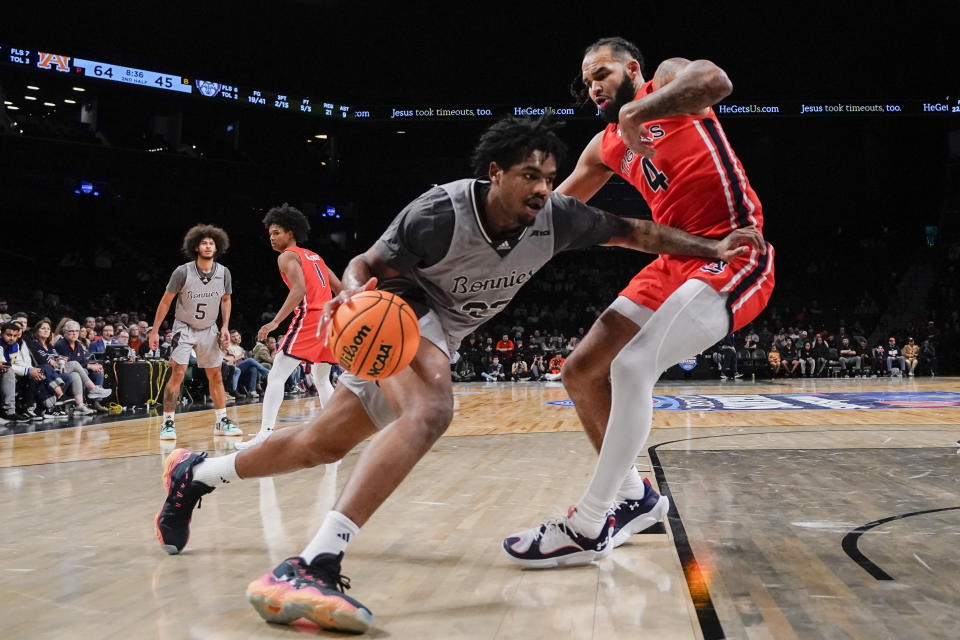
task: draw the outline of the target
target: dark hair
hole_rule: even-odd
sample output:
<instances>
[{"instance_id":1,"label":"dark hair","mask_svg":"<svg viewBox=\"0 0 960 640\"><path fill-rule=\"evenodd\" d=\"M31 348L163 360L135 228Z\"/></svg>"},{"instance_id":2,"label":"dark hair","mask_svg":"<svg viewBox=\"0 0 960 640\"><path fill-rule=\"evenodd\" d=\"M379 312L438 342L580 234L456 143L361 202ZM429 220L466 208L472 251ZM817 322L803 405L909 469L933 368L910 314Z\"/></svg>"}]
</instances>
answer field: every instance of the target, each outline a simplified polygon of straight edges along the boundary
<instances>
[{"instance_id":1,"label":"dark hair","mask_svg":"<svg viewBox=\"0 0 960 640\"><path fill-rule=\"evenodd\" d=\"M581 59L588 54L605 46L610 47L612 53L621 60L628 57L634 59L639 63L642 75L645 69L645 62L643 56L638 47L631 42L621 37L602 37L589 45L584 49ZM579 104L585 104L589 99L586 88L583 83L582 75L579 71L570 85L570 92Z\"/></svg>"},{"instance_id":2,"label":"dark hair","mask_svg":"<svg viewBox=\"0 0 960 640\"><path fill-rule=\"evenodd\" d=\"M310 225L304 214L285 202L282 206L271 208L263 219L264 227L268 229L272 225L276 225L288 231L292 232L297 242L305 242L309 237Z\"/></svg>"},{"instance_id":3,"label":"dark hair","mask_svg":"<svg viewBox=\"0 0 960 640\"><path fill-rule=\"evenodd\" d=\"M12 321L8 321L0 325L0 332L4 332L8 330L21 331L21 326L17 323Z\"/></svg>"},{"instance_id":4,"label":"dark hair","mask_svg":"<svg viewBox=\"0 0 960 640\"><path fill-rule=\"evenodd\" d=\"M211 238L214 242L216 246L216 252L214 257L217 258L225 254L229 247L229 239L227 233L222 229L212 225L202 224L198 224L188 230L185 234L181 250L186 259L193 260L197 258L197 252L201 241L205 238Z\"/></svg>"},{"instance_id":5,"label":"dark hair","mask_svg":"<svg viewBox=\"0 0 960 640\"><path fill-rule=\"evenodd\" d=\"M54 336L53 331L53 326L50 320L46 318L43 318L34 325L31 331L31 336L40 343L44 348L48 348L52 345ZM44 324L47 324L50 329L50 333L48 336L46 341L43 341L38 334L39 327Z\"/></svg>"},{"instance_id":6,"label":"dark hair","mask_svg":"<svg viewBox=\"0 0 960 640\"><path fill-rule=\"evenodd\" d=\"M548 156L553 155L559 165L566 153L566 146L554 131L563 124L547 116L534 119L510 117L502 119L487 129L480 138L471 158L471 163L476 176L481 178L488 177L490 163L495 162L502 170L507 171L535 151L541 151Z\"/></svg>"}]
</instances>

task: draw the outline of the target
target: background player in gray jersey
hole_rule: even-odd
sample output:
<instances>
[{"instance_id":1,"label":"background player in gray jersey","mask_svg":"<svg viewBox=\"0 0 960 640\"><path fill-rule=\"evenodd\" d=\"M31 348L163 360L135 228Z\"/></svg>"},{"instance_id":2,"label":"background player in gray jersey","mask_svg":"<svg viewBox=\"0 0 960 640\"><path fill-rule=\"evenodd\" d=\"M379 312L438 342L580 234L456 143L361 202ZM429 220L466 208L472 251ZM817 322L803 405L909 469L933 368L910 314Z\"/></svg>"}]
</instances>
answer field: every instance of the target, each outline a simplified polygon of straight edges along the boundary
<instances>
[{"instance_id":1,"label":"background player in gray jersey","mask_svg":"<svg viewBox=\"0 0 960 640\"><path fill-rule=\"evenodd\" d=\"M229 322L231 311L232 279L228 268L214 261L229 248L229 239L225 231L213 225L195 225L185 235L181 252L192 261L178 267L172 274L156 312L152 329L148 337L150 349L155 351L159 344L159 329L174 299L176 303L172 348L170 359L172 373L164 392L163 403L164 419L160 434L161 439L176 440L175 411L180 390L192 351L196 352L197 364L206 371L210 395L215 409L214 435L241 436L243 431L226 416L226 396L221 375L222 353L221 346L229 343ZM218 333L216 322L222 312L222 324Z\"/></svg>"},{"instance_id":2,"label":"background player in gray jersey","mask_svg":"<svg viewBox=\"0 0 960 640\"><path fill-rule=\"evenodd\" d=\"M463 332L482 323L504 306L533 273L560 251L598 244L618 245L638 250L729 259L748 250L740 244L757 242L758 233L740 229L720 241L704 239L647 221L622 219L552 191L563 145L547 122L509 118L494 125L482 137L473 157L476 169L490 181L464 180L433 188L405 208L373 247L351 261L343 276L344 291L326 306L326 316L358 292L373 288L379 280L402 292L420 315L421 341L412 365L377 385L355 384L342 378L327 408L311 423L283 429L259 445L238 453L212 459L180 448L168 456L164 478L173 487L157 518L157 533L164 550L177 554L186 544L191 513L198 498L223 484L335 462L371 435L343 489L316 536L299 555L290 558L248 586L247 597L266 621L288 623L303 615L324 628L363 632L373 623L370 611L341 590L340 562L348 543L449 426L454 412L449 356Z\"/></svg>"}]
</instances>

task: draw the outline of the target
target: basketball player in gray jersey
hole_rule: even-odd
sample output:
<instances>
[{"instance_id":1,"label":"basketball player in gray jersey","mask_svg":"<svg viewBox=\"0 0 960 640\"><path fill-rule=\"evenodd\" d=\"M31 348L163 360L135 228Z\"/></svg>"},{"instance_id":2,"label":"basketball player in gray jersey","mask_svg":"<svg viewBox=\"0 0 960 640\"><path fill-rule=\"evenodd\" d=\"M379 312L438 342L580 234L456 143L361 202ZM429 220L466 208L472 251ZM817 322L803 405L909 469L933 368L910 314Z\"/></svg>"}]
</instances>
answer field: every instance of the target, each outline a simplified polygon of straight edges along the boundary
<instances>
[{"instance_id":1,"label":"basketball player in gray jersey","mask_svg":"<svg viewBox=\"0 0 960 640\"><path fill-rule=\"evenodd\" d=\"M232 280L229 269L214 259L226 252L230 241L225 231L213 225L196 225L186 232L182 247L183 254L192 261L178 267L172 274L156 312L152 329L148 337L150 349L155 351L159 344L159 330L172 302L176 299L171 358L172 373L164 391L163 406L164 413L160 439L176 440L175 411L180 390L192 351L196 351L197 365L205 370L215 410L214 435L241 436L243 431L226 416L226 397L221 374L222 354L221 345L229 343L229 322L231 311ZM219 332L215 323L222 312L223 321Z\"/></svg>"},{"instance_id":2,"label":"basketball player in gray jersey","mask_svg":"<svg viewBox=\"0 0 960 640\"><path fill-rule=\"evenodd\" d=\"M521 286L557 252L600 244L617 245L646 252L694 255L726 260L745 252L761 238L755 230L739 229L720 241L701 238L648 221L622 219L552 191L563 146L547 121L509 118L492 126L481 138L473 159L475 169L487 180L462 180L433 188L404 208L375 245L349 263L342 280L344 290L325 307L327 317L353 296L383 281L383 288L399 292L418 312L422 340L411 366L375 385L344 374L326 409L311 423L282 429L261 444L238 453L206 460L206 454L177 449L167 459L163 478L172 488L156 520L157 535L165 551L177 554L186 544L192 510L199 498L225 483L277 474L334 462L371 436L335 504L316 535L301 552L247 586L247 599L267 622L290 623L302 616L325 628L365 632L374 617L360 602L344 594L340 559L359 530L449 426L453 415L453 395L449 364L462 338L505 307Z\"/></svg>"}]
</instances>

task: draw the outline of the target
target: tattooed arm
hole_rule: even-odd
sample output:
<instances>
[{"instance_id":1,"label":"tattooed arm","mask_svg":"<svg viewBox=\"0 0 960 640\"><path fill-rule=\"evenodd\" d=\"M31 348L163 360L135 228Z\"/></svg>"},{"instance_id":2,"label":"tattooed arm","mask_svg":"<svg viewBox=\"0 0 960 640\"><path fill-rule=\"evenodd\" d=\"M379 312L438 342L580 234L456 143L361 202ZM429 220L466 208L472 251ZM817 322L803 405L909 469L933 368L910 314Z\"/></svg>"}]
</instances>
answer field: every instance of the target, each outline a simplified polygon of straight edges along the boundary
<instances>
[{"instance_id":1,"label":"tattooed arm","mask_svg":"<svg viewBox=\"0 0 960 640\"><path fill-rule=\"evenodd\" d=\"M724 71L712 62L705 60L690 61L682 58L671 58L663 62L657 70L653 79L654 92L623 106L619 118L623 139L634 152L649 158L655 155L650 134L643 124L652 120L679 115L701 115L706 113L708 108L732 93L732 84Z\"/></svg>"}]
</instances>

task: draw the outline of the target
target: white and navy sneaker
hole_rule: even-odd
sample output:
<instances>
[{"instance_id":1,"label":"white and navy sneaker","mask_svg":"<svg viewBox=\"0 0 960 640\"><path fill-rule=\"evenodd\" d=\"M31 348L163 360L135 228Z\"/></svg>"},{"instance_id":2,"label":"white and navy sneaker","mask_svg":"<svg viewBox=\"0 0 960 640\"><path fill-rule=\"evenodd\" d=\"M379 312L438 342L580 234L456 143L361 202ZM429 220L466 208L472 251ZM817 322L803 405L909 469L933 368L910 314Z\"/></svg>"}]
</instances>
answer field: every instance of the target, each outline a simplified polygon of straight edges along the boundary
<instances>
[{"instance_id":1,"label":"white and navy sneaker","mask_svg":"<svg viewBox=\"0 0 960 640\"><path fill-rule=\"evenodd\" d=\"M648 528L660 521L666 514L669 508L669 498L660 495L652 486L648 479L644 477L645 495L639 500L630 499L618 501L613 508L610 513L615 519L615 524L612 536L612 546L616 548L628 540L631 536Z\"/></svg>"},{"instance_id":2,"label":"white and navy sneaker","mask_svg":"<svg viewBox=\"0 0 960 640\"><path fill-rule=\"evenodd\" d=\"M615 520L613 513L609 514L598 537L589 538L575 531L569 523L569 518L575 507L571 507L567 516L547 521L538 527L514 534L504 539L502 545L506 554L518 564L526 568L546 568L581 565L603 558L614 549L611 543Z\"/></svg>"}]
</instances>

